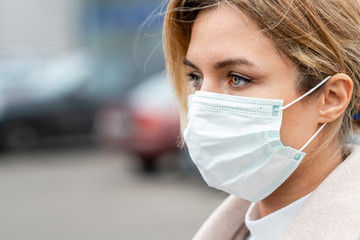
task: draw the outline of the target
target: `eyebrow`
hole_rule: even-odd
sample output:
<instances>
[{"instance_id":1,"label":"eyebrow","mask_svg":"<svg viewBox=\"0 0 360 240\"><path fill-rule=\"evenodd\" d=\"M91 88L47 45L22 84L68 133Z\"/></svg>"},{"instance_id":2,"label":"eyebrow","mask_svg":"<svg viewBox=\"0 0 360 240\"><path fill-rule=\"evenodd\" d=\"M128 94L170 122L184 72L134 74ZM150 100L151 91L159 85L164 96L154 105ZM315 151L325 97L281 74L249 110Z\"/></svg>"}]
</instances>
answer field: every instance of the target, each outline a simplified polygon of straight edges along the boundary
<instances>
[{"instance_id":1,"label":"eyebrow","mask_svg":"<svg viewBox=\"0 0 360 240\"><path fill-rule=\"evenodd\" d=\"M197 67L191 62L187 59L186 58L183 60L183 64L191 67L198 70L200 68Z\"/></svg>"},{"instance_id":2,"label":"eyebrow","mask_svg":"<svg viewBox=\"0 0 360 240\"><path fill-rule=\"evenodd\" d=\"M233 59L230 59L222 61L216 63L215 66L216 69L220 69L226 67L234 65L239 65L256 66L253 63L245 59L241 58L237 58Z\"/></svg>"},{"instance_id":3,"label":"eyebrow","mask_svg":"<svg viewBox=\"0 0 360 240\"><path fill-rule=\"evenodd\" d=\"M241 58L232 58L234 59L229 59L217 62L214 66L215 69L219 69L234 65L240 65L255 66L255 64L245 59ZM185 58L182 63L193 68L198 69L200 69L199 68L195 66L192 62Z\"/></svg>"}]
</instances>

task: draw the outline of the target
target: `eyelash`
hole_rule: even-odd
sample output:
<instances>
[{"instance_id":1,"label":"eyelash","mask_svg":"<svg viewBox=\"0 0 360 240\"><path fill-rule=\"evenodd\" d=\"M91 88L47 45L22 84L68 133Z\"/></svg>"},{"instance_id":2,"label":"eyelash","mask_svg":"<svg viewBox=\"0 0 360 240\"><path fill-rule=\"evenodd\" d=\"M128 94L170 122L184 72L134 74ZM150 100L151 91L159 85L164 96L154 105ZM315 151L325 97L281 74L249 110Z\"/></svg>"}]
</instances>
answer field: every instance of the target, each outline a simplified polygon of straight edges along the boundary
<instances>
[{"instance_id":1,"label":"eyelash","mask_svg":"<svg viewBox=\"0 0 360 240\"><path fill-rule=\"evenodd\" d=\"M230 72L231 73L226 74L227 80L228 78L227 83L231 85L231 87L236 88L241 88L246 86L244 85L250 84L252 83L252 79L245 77L239 74L235 74ZM191 86L194 88L198 88L197 87L202 84L201 83L199 84L195 83L196 79L198 78L202 79L202 77L198 75L193 73L190 73L186 75L188 76L190 82L192 82ZM232 84L231 82L234 76L245 82L246 83L238 86Z\"/></svg>"},{"instance_id":2,"label":"eyelash","mask_svg":"<svg viewBox=\"0 0 360 240\"><path fill-rule=\"evenodd\" d=\"M196 74L192 73L187 74L188 77L190 82L192 82L191 85L191 87L195 88L199 85L202 85L200 84L196 84L195 82L195 78L202 78Z\"/></svg>"},{"instance_id":3,"label":"eyelash","mask_svg":"<svg viewBox=\"0 0 360 240\"><path fill-rule=\"evenodd\" d=\"M241 88L248 84L252 83L252 79L245 77L244 76L239 74L229 73L228 75L227 73L227 78L231 78L228 81L228 82L232 87L237 88ZM245 82L245 84L238 86L231 84L232 78L235 77L236 77Z\"/></svg>"}]
</instances>

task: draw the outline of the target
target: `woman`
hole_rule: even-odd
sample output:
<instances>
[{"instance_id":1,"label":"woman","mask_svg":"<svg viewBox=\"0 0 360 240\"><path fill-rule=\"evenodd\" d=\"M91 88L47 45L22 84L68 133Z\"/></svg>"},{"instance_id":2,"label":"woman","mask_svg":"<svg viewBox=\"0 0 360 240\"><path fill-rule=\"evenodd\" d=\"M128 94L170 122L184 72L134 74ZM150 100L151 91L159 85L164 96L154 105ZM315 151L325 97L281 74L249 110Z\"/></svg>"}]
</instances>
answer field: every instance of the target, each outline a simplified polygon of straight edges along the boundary
<instances>
[{"instance_id":1,"label":"woman","mask_svg":"<svg viewBox=\"0 0 360 240\"><path fill-rule=\"evenodd\" d=\"M356 0L337 1L333 0L253 0L170 0L164 22L164 40L167 65L182 109L184 138L191 156L208 184L231 194L229 198L213 213L193 239L360 239L360 148L352 144L356 125L352 117L360 111L359 85L360 75L360 2Z\"/></svg>"}]
</instances>

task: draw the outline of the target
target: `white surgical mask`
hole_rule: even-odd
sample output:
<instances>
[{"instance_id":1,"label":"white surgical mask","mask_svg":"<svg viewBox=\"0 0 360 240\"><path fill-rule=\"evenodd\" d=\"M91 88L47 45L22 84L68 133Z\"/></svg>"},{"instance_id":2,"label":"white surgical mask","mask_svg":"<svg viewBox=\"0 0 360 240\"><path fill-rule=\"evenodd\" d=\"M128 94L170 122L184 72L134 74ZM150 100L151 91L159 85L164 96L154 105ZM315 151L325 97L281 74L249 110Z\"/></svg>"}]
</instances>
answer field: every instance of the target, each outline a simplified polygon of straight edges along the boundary
<instances>
[{"instance_id":1,"label":"white surgical mask","mask_svg":"<svg viewBox=\"0 0 360 240\"><path fill-rule=\"evenodd\" d=\"M294 101L283 107L283 100L271 99L252 98L199 91L189 97L188 123L184 133L184 137L191 156L208 185L253 202L259 201L265 198L278 188L294 171L305 156L303 150L323 128L325 123L317 131L304 145L300 150L283 145L280 139L280 130L282 119L282 112L314 91L328 80L330 75L308 92Z\"/></svg>"}]
</instances>

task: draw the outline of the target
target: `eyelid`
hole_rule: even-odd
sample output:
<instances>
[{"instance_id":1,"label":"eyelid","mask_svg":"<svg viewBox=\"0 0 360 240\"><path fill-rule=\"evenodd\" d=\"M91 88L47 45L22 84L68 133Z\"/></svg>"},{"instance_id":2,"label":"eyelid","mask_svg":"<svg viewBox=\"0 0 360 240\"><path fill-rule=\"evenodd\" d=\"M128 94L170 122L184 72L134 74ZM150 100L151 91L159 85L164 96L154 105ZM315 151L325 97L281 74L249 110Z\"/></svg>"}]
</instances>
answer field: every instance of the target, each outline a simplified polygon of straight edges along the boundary
<instances>
[{"instance_id":1,"label":"eyelid","mask_svg":"<svg viewBox=\"0 0 360 240\"><path fill-rule=\"evenodd\" d=\"M189 76L190 75L195 75L201 77L203 76L197 71L193 71L186 74Z\"/></svg>"},{"instance_id":2,"label":"eyelid","mask_svg":"<svg viewBox=\"0 0 360 240\"><path fill-rule=\"evenodd\" d=\"M242 74L234 72L229 72L227 75L227 77L234 76L240 77L245 79L247 80L251 80L253 79Z\"/></svg>"},{"instance_id":3,"label":"eyelid","mask_svg":"<svg viewBox=\"0 0 360 240\"><path fill-rule=\"evenodd\" d=\"M191 73L186 73L186 75L187 75L189 79L188 79L190 82L195 80L193 78L195 77L203 79L201 78L203 78L201 74L197 72L189 72Z\"/></svg>"},{"instance_id":4,"label":"eyelid","mask_svg":"<svg viewBox=\"0 0 360 240\"><path fill-rule=\"evenodd\" d=\"M235 89L238 90L248 87L253 84L253 83L252 79L241 74L231 72L227 74L227 79L228 77L227 83L230 87ZM236 77L240 78L243 83L243 84L238 85L234 85L232 82L232 77Z\"/></svg>"},{"instance_id":5,"label":"eyelid","mask_svg":"<svg viewBox=\"0 0 360 240\"><path fill-rule=\"evenodd\" d=\"M198 91L201 85L202 85L202 76L199 74L195 72L191 72L186 74L188 76L188 80L191 85L192 89L196 91L197 89ZM201 83L197 83L198 78L201 82Z\"/></svg>"}]
</instances>

